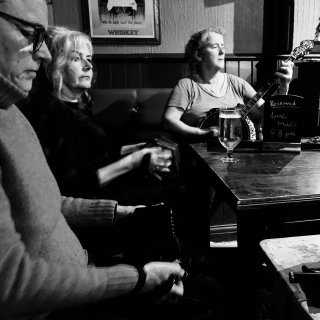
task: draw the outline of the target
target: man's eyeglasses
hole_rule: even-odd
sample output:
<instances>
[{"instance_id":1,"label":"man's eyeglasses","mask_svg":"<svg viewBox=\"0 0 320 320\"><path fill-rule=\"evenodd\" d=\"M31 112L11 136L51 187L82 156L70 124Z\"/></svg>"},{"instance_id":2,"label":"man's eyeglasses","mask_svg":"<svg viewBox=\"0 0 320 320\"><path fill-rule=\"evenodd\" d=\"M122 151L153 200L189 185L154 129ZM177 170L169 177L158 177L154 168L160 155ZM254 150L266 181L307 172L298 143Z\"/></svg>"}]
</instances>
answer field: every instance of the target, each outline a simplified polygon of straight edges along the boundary
<instances>
[{"instance_id":1,"label":"man's eyeglasses","mask_svg":"<svg viewBox=\"0 0 320 320\"><path fill-rule=\"evenodd\" d=\"M0 11L0 16L10 22L14 22L14 23L19 29L22 34L26 37L32 39L33 43L33 53L36 53L41 47L43 43L43 42L46 38L47 37L45 29L43 26L32 23L19 18L13 16L4 12ZM33 32L30 32L20 27L20 25L25 26L31 28L33 28Z\"/></svg>"}]
</instances>

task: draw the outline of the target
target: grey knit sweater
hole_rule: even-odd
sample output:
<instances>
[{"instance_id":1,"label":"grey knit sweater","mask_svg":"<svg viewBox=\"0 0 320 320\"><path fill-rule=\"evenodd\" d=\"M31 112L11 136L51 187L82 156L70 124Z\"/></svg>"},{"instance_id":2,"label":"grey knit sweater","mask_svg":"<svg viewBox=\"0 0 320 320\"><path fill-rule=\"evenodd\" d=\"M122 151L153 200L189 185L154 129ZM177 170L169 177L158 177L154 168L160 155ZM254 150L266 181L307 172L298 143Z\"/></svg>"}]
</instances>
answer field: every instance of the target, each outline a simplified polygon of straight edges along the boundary
<instances>
[{"instance_id":1,"label":"grey knit sweater","mask_svg":"<svg viewBox=\"0 0 320 320\"><path fill-rule=\"evenodd\" d=\"M133 266L123 265L106 268L87 267L87 258L79 241L67 224L66 219L81 220L81 223L99 224L104 223L112 226L116 202L105 200L90 200L67 198L61 196L56 182L49 169L37 138L31 126L14 104L25 95L20 89L0 75L0 319L32 319L43 313L68 306L73 306L118 296L128 293L135 287L138 276L137 271Z\"/></svg>"}]
</instances>

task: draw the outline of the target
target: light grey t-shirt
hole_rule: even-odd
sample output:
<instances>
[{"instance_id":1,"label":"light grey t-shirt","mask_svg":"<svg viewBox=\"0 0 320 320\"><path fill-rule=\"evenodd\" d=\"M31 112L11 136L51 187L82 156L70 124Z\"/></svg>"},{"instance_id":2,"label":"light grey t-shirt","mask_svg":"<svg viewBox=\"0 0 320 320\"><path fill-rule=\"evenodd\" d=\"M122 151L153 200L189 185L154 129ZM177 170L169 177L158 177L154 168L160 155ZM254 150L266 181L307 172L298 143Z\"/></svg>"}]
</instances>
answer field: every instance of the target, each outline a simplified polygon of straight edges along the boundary
<instances>
[{"instance_id":1,"label":"light grey t-shirt","mask_svg":"<svg viewBox=\"0 0 320 320\"><path fill-rule=\"evenodd\" d=\"M236 76L225 73L227 82L227 88L225 94L221 96L216 96L203 85L192 78L184 78L180 80L173 90L170 98L168 102L168 107L174 107L183 109L184 113L181 119L184 123L192 126L196 126L201 118L205 116L207 112L213 108L219 108L228 106L232 107L238 104L245 104L254 96L256 92L252 86L246 81Z\"/></svg>"}]
</instances>

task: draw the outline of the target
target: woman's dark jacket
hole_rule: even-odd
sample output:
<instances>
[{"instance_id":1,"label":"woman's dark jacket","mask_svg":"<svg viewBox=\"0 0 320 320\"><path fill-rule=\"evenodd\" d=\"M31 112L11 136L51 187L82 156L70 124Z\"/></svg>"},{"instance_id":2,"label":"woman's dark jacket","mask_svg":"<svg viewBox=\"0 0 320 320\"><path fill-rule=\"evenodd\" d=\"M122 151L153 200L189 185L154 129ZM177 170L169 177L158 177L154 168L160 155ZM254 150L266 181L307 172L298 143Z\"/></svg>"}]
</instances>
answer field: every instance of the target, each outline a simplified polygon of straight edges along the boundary
<instances>
[{"instance_id":1,"label":"woman's dark jacket","mask_svg":"<svg viewBox=\"0 0 320 320\"><path fill-rule=\"evenodd\" d=\"M118 156L102 128L96 124L92 117L91 108L89 101L82 110L79 103L65 102L60 100L47 91L40 91L22 106L20 108L35 129L47 159L49 165L58 183L62 194L75 197L94 198L99 188L96 172L97 169L115 160Z\"/></svg>"}]
</instances>

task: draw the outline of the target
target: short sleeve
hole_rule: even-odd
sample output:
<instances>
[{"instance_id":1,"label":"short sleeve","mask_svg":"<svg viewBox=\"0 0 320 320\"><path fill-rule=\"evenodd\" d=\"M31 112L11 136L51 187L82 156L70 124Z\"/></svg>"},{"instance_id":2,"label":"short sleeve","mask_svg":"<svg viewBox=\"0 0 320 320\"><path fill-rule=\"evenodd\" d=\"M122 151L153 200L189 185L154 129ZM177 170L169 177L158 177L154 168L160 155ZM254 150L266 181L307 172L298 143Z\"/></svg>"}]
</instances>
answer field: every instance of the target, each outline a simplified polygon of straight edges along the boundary
<instances>
[{"instance_id":1,"label":"short sleeve","mask_svg":"<svg viewBox=\"0 0 320 320\"><path fill-rule=\"evenodd\" d=\"M168 101L168 107L175 107L184 110L188 109L191 99L191 80L187 78L185 78L180 80L176 86L174 87L170 97Z\"/></svg>"}]
</instances>

